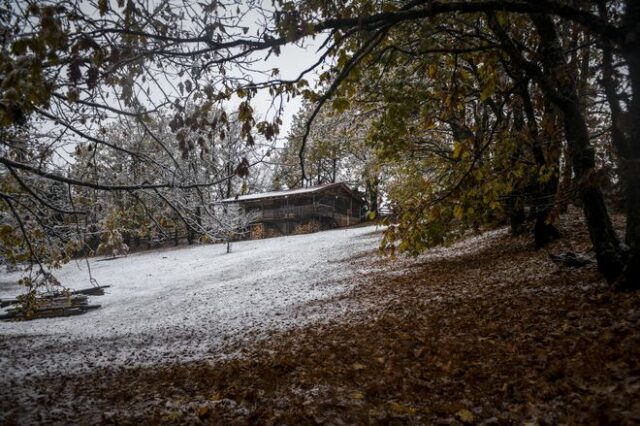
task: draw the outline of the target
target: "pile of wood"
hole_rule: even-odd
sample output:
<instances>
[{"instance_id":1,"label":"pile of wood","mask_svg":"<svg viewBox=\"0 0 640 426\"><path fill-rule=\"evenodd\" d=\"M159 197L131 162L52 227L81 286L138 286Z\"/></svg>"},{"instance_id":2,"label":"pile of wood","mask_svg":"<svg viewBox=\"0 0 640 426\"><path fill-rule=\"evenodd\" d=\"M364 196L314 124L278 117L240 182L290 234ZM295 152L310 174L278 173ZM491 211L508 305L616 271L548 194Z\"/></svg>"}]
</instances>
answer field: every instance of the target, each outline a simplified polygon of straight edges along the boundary
<instances>
[{"instance_id":1,"label":"pile of wood","mask_svg":"<svg viewBox=\"0 0 640 426\"><path fill-rule=\"evenodd\" d=\"M65 293L45 294L37 297L35 305L29 312L25 312L20 299L10 299L0 300L0 307L9 307L6 312L0 315L0 320L11 320L30 319L77 315L102 307L99 305L89 305L89 295L104 295L104 289L110 286L102 286Z\"/></svg>"}]
</instances>

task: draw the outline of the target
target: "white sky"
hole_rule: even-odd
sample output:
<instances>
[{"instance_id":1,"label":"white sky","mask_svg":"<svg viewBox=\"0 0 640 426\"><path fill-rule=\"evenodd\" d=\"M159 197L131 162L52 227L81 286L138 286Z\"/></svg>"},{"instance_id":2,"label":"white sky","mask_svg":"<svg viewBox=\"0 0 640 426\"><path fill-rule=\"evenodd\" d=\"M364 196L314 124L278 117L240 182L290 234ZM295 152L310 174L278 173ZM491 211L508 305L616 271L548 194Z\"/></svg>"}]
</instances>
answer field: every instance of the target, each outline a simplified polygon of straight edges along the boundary
<instances>
[{"instance_id":1,"label":"white sky","mask_svg":"<svg viewBox=\"0 0 640 426\"><path fill-rule=\"evenodd\" d=\"M320 53L315 52L325 39L316 38L315 40L309 38L304 40L304 47L300 47L296 45L288 45L282 48L279 56L271 55L268 60L260 63L259 68L263 70L270 70L277 67L280 71L280 78L285 79L289 79L296 78L304 70L308 68L318 60ZM293 117L299 109L302 101L302 97L296 97L285 104L282 118L283 124L282 124L279 137L286 137L291 126ZM267 113L271 104L271 98L267 90L262 90L252 101L255 111L260 115ZM313 89L318 78L315 71L308 74L306 78Z\"/></svg>"},{"instance_id":2,"label":"white sky","mask_svg":"<svg viewBox=\"0 0 640 426\"><path fill-rule=\"evenodd\" d=\"M281 54L277 56L272 53L265 61L268 51L261 51L251 57L258 60L251 66L259 71L270 73L273 68L278 68L281 74L276 78L291 79L298 77L301 72L315 63L318 59L320 54L317 49L327 37L322 35L315 39L308 37L295 45L291 44L281 48ZM251 101L256 121L264 119L271 121L274 115L272 104L272 99L267 90L261 90ZM297 96L284 104L281 116L282 123L278 137L278 141L285 139L291 127L294 116L300 108L302 98ZM254 34L256 29L261 28L261 17L256 13L250 10L243 18L249 28L249 34ZM72 161L69 152L74 149L75 143L72 143L58 152L64 162ZM225 109L230 112L236 111L240 100L235 96L225 104ZM305 76L313 90L318 76L315 71ZM156 100L164 96L156 88L151 87L151 99ZM178 78L174 78L170 75L165 75L167 82L174 86L179 82ZM88 14L97 13L93 6L84 3L83 7ZM267 77L259 73L254 73L254 79L256 83L264 81ZM110 5L115 9L119 9L113 0ZM48 123L44 125L45 132L52 125ZM167 87L168 92L174 94L170 87ZM243 71L237 69L238 77ZM229 73L236 74L232 68ZM278 142L278 146L282 146L282 142ZM277 107L279 103L273 106Z\"/></svg>"}]
</instances>

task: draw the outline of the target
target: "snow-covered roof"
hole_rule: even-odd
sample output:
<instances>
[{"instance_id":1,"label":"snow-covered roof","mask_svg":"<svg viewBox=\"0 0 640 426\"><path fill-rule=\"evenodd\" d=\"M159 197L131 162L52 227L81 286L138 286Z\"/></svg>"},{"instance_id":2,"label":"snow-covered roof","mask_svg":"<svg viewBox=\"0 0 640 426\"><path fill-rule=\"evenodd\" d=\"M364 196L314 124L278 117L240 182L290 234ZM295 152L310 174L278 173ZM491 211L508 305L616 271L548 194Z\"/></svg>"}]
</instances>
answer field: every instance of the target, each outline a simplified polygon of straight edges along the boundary
<instances>
[{"instance_id":1,"label":"snow-covered roof","mask_svg":"<svg viewBox=\"0 0 640 426\"><path fill-rule=\"evenodd\" d=\"M221 200L220 202L225 203L241 201L255 200L269 198L275 198L301 194L318 192L332 187L343 186L350 192L351 191L346 184L339 182L341 183L332 183L320 185L312 187L278 191L250 194L242 195Z\"/></svg>"}]
</instances>

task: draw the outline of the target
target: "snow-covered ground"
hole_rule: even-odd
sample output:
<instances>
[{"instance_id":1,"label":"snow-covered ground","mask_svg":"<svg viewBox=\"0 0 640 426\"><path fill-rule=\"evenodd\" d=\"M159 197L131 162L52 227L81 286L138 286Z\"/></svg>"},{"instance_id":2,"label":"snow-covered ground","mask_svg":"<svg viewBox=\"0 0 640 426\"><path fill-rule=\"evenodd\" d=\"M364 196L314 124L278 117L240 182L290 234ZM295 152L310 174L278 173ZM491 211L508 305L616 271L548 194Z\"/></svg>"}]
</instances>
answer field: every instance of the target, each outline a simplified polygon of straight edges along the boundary
<instances>
[{"instance_id":1,"label":"snow-covered ground","mask_svg":"<svg viewBox=\"0 0 640 426\"><path fill-rule=\"evenodd\" d=\"M262 240L235 242L229 255L222 245L208 245L140 253L108 261L91 260L91 270L100 285L111 285L105 296L90 297L90 303L102 304L102 308L77 316L18 322L0 322L0 383L26 375L34 376L55 372L79 371L97 366L131 366L213 359L226 355L223 349L231 343L257 339L274 330L281 330L347 315L354 306L334 300L330 303L321 303L348 290L355 276L365 271L354 271L345 260L376 248L380 237L373 226ZM73 261L54 274L63 284L73 289L90 287L86 264ZM16 295L18 274L0 274L0 299Z\"/></svg>"}]
</instances>

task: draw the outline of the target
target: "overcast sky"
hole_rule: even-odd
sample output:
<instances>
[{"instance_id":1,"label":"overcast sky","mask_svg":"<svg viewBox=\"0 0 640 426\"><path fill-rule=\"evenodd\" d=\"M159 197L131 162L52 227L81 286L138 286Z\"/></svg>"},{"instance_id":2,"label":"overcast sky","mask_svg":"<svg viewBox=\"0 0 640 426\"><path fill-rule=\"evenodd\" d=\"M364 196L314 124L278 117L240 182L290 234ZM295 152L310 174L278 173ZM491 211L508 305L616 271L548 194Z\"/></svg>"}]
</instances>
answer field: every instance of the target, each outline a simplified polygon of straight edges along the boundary
<instances>
[{"instance_id":1,"label":"overcast sky","mask_svg":"<svg viewBox=\"0 0 640 426\"><path fill-rule=\"evenodd\" d=\"M262 58L267 54L261 52L261 61L255 64L257 69L264 70L270 70L277 67L280 71L280 78L285 79L290 79L297 78L302 71L308 68L316 62L320 58L320 53L316 52L317 49L326 38L322 37L314 40L310 38L304 40L302 48L296 45L288 45L282 48L279 56L271 55L265 62ZM302 97L296 97L285 104L282 119L283 123L281 127L279 138L283 138L287 135L292 123L293 116L297 113L301 105ZM268 111L271 105L272 99L267 90L263 90L251 101L257 114L261 119L266 114L272 115L273 111ZM313 89L317 80L317 70L308 74L305 78ZM265 80L265 77L260 76L256 78L256 82ZM230 104L235 108L238 102L237 100Z\"/></svg>"},{"instance_id":2,"label":"overcast sky","mask_svg":"<svg viewBox=\"0 0 640 426\"><path fill-rule=\"evenodd\" d=\"M252 58L258 60L250 66L259 71L263 71L270 75L272 68L277 68L281 71L278 78L287 79L297 78L302 71L308 68L316 62L320 55L316 50L326 39L326 35L322 35L314 39L308 37L300 42L282 47L280 55L271 54L265 61L268 51L257 52ZM261 90L251 101L256 121L264 119L272 120L275 112L272 106L272 99L267 90ZM281 115L282 123L278 137L280 141L286 137L292 124L293 118L301 106L302 97L296 97L283 105L283 110ZM242 21L249 27L249 34L254 34L256 30L261 29L264 22L260 23L262 18L256 11L250 10L243 17ZM70 153L75 147L75 138L71 134L70 144L63 146L58 153L65 162L72 160ZM241 99L234 96L226 105L225 109L230 112L236 111ZM174 86L181 80L171 73L164 76L168 85ZM152 86L150 98L154 101L160 101L164 95ZM305 76L313 90L318 76L314 71ZM264 81L269 77L256 72L253 76L255 84ZM82 8L89 14L97 13L93 6L82 4ZM239 76L248 70L230 68L230 74L235 74ZM54 127L51 123L44 123L43 128L45 132ZM172 93L171 87L163 87L162 89ZM88 132L97 131L97 126ZM117 100L117 94L113 93L113 98ZM88 123L87 125L90 129L94 124ZM111 1L112 7L117 8L113 1ZM282 147L282 141L277 144ZM278 101L275 107L280 106ZM106 92L111 89L105 88Z\"/></svg>"}]
</instances>

